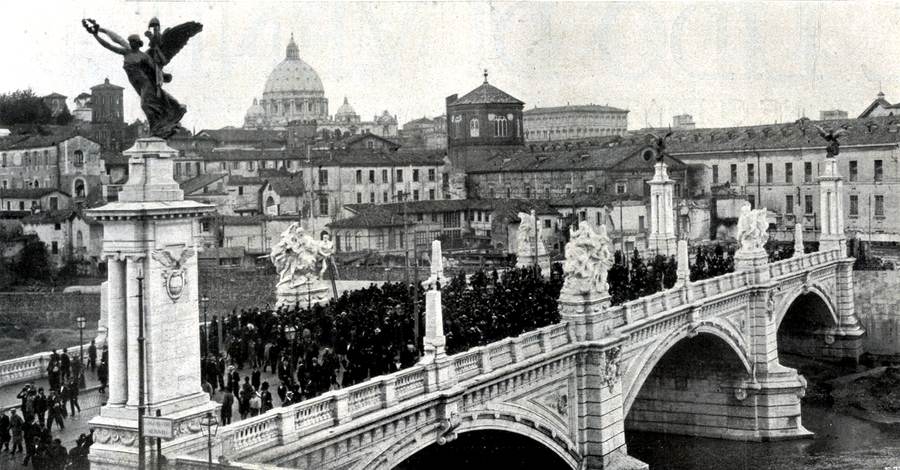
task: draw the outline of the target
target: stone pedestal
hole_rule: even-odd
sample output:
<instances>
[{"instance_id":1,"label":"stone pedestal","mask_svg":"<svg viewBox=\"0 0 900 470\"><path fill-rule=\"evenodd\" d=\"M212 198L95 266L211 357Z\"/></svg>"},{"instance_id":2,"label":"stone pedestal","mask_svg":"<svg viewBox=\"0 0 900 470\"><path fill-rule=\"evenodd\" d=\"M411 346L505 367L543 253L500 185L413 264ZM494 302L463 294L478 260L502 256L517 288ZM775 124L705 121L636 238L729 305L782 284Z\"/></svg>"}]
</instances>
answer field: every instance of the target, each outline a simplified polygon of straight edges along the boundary
<instances>
[{"instance_id":1,"label":"stone pedestal","mask_svg":"<svg viewBox=\"0 0 900 470\"><path fill-rule=\"evenodd\" d=\"M753 282L758 283L764 283L769 280L768 255L764 249L760 248L755 250L748 250L740 249L734 254L735 272L750 272L753 276Z\"/></svg>"},{"instance_id":2,"label":"stone pedestal","mask_svg":"<svg viewBox=\"0 0 900 470\"><path fill-rule=\"evenodd\" d=\"M839 249L846 254L846 237L844 233L843 200L843 186L842 179L837 170L837 161L833 158L827 158L823 161L822 172L818 178L820 191L821 232L819 240L819 251L829 251Z\"/></svg>"},{"instance_id":3,"label":"stone pedestal","mask_svg":"<svg viewBox=\"0 0 900 470\"><path fill-rule=\"evenodd\" d=\"M668 177L666 163L658 162L655 166L655 175L648 183L650 187L650 232L648 238L648 250L653 253L668 256L676 254L676 248L674 198L674 190L675 182Z\"/></svg>"},{"instance_id":4,"label":"stone pedestal","mask_svg":"<svg viewBox=\"0 0 900 470\"><path fill-rule=\"evenodd\" d=\"M139 140L124 154L129 157L130 178L119 194L119 201L86 212L104 225L103 253L108 259L108 276L106 297L109 356L109 399L98 416L91 420L95 441L89 455L92 469L138 468L138 409L142 397L137 393L143 380L143 404L155 413L158 409L165 421L163 427L171 430L171 438L164 440L163 450L199 434L198 419L218 407L201 388L200 375L199 324L196 235L200 233L198 218L213 210L212 206L182 199L184 195L173 178L173 158L178 153L158 137ZM139 374L138 324L143 315L144 377Z\"/></svg>"},{"instance_id":5,"label":"stone pedestal","mask_svg":"<svg viewBox=\"0 0 900 470\"><path fill-rule=\"evenodd\" d=\"M327 303L332 298L333 290L329 281L321 280L315 280L310 283L293 288L284 285L276 288L276 307L285 306L293 306L299 304L301 308L307 308L314 305Z\"/></svg>"},{"instance_id":6,"label":"stone pedestal","mask_svg":"<svg viewBox=\"0 0 900 470\"><path fill-rule=\"evenodd\" d=\"M537 256L537 265L540 269L543 276L549 276L551 268L550 256L546 253L546 249L541 251L545 251ZM517 254L516 268L529 267L533 267L535 264L535 257L530 252L526 254Z\"/></svg>"}]
</instances>

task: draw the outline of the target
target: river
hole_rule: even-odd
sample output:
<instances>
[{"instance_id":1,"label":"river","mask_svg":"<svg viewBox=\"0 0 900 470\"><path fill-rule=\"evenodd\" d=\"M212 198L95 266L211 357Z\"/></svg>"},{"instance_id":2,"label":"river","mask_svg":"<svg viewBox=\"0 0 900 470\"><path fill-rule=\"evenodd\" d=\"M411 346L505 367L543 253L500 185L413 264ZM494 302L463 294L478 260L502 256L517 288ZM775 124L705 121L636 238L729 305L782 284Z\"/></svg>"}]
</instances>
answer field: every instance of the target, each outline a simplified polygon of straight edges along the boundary
<instances>
[{"instance_id":1,"label":"river","mask_svg":"<svg viewBox=\"0 0 900 470\"><path fill-rule=\"evenodd\" d=\"M822 404L804 402L802 406L802 422L807 429L815 433L814 437L806 439L772 442L744 442L628 431L626 437L629 454L649 464L652 470L691 470L794 469L837 470L874 469L881 470L887 467L900 466L900 425L887 425L874 423L835 411L830 407Z\"/></svg>"}]
</instances>

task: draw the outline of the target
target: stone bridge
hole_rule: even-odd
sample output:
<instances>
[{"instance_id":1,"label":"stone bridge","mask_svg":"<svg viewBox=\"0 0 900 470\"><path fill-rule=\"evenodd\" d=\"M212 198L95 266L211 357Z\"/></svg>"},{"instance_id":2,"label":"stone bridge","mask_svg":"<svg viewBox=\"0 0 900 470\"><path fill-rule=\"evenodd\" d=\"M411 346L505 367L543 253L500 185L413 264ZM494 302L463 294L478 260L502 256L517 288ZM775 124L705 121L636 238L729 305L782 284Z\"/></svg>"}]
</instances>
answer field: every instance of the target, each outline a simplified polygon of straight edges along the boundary
<instances>
[{"instance_id":1,"label":"stone bridge","mask_svg":"<svg viewBox=\"0 0 900 470\"><path fill-rule=\"evenodd\" d=\"M802 437L810 434L802 425L800 400L807 384L797 371L779 364L779 352L842 360L856 360L860 354L862 330L853 310L852 261L836 248L768 264L763 257L738 261L736 272L696 283L682 281L674 288L612 308L606 296L560 295L561 323L451 356L434 354L417 366L221 428L214 443L214 456L228 461L230 468L255 468L258 464L301 469L391 469L424 449L450 442L461 434L497 431L513 432L547 448L573 469L644 468L644 464L626 454L625 429L746 440L770 440ZM206 465L206 439L191 439L171 447L178 468L191 468ZM440 291L428 291L428 309L440 309Z\"/></svg>"}]
</instances>

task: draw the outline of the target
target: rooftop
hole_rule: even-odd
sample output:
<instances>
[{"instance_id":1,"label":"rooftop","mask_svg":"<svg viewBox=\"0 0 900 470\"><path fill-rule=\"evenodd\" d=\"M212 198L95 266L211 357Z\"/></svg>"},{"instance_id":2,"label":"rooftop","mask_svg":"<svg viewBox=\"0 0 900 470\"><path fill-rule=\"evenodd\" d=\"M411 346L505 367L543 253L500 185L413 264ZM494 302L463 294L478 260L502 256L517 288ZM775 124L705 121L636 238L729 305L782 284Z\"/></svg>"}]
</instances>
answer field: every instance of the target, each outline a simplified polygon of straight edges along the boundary
<instances>
[{"instance_id":1,"label":"rooftop","mask_svg":"<svg viewBox=\"0 0 900 470\"><path fill-rule=\"evenodd\" d=\"M627 113L630 111L624 109L603 105L598 105L591 104L587 105L570 105L551 107L534 107L523 112L525 116L532 115L548 114L570 112L596 113L598 112Z\"/></svg>"},{"instance_id":2,"label":"rooftop","mask_svg":"<svg viewBox=\"0 0 900 470\"><path fill-rule=\"evenodd\" d=\"M203 174L182 182L180 183L180 187L185 195L189 195L227 176L227 173L213 173L211 174Z\"/></svg>"},{"instance_id":3,"label":"rooftop","mask_svg":"<svg viewBox=\"0 0 900 470\"><path fill-rule=\"evenodd\" d=\"M485 72L485 78L483 83L478 87L468 93L457 99L453 102L447 104L451 106L477 104L508 104L523 105L523 102L488 83L487 78L487 72Z\"/></svg>"},{"instance_id":4,"label":"rooftop","mask_svg":"<svg viewBox=\"0 0 900 470\"><path fill-rule=\"evenodd\" d=\"M14 189L0 189L0 198L23 199L37 199L49 194L55 193L59 193L69 197L69 194L66 193L55 188L18 188Z\"/></svg>"},{"instance_id":5,"label":"rooftop","mask_svg":"<svg viewBox=\"0 0 900 470\"><path fill-rule=\"evenodd\" d=\"M270 177L267 182L269 188L280 196L289 196L296 197L305 195L305 186L302 178L296 175L290 175L292 176L280 177Z\"/></svg>"}]
</instances>

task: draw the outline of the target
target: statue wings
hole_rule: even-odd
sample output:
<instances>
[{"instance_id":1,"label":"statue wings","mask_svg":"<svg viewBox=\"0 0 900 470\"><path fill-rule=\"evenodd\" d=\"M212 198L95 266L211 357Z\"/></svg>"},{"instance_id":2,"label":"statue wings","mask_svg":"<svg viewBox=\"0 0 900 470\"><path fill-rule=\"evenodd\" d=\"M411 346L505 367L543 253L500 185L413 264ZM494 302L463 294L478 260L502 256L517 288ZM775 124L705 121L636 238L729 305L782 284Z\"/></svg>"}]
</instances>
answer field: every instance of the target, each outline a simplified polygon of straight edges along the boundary
<instances>
[{"instance_id":1,"label":"statue wings","mask_svg":"<svg viewBox=\"0 0 900 470\"><path fill-rule=\"evenodd\" d=\"M171 269L179 269L183 267L185 262L196 253L194 249L189 248L182 250L181 255L177 261L166 249L154 250L151 253L151 257L165 267Z\"/></svg>"},{"instance_id":2,"label":"statue wings","mask_svg":"<svg viewBox=\"0 0 900 470\"><path fill-rule=\"evenodd\" d=\"M199 33L203 28L202 24L192 21L169 28L166 28L160 36L159 50L162 54L160 67L168 64L171 60L187 43L189 39Z\"/></svg>"},{"instance_id":3,"label":"statue wings","mask_svg":"<svg viewBox=\"0 0 900 470\"><path fill-rule=\"evenodd\" d=\"M848 133L846 125L841 127L835 130L826 130L822 127L818 125L813 124L813 127L815 127L821 137L825 140L830 142L838 140L839 138Z\"/></svg>"}]
</instances>

